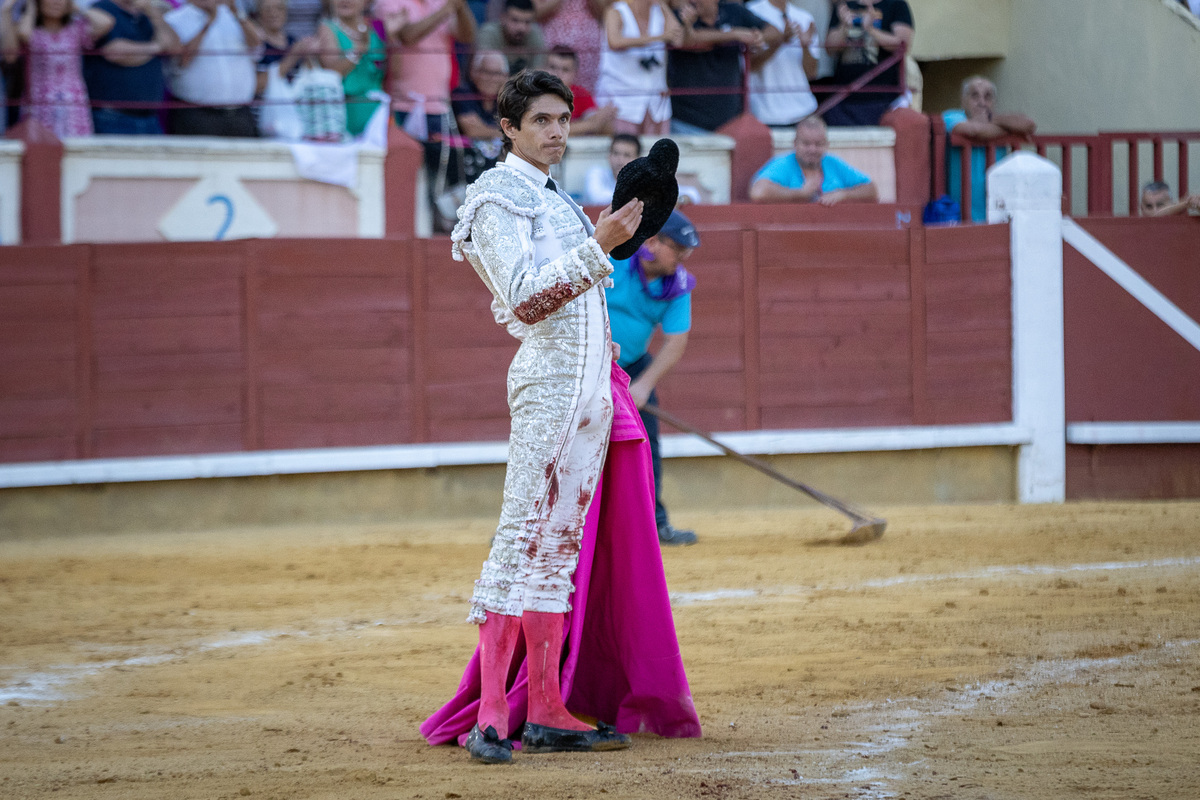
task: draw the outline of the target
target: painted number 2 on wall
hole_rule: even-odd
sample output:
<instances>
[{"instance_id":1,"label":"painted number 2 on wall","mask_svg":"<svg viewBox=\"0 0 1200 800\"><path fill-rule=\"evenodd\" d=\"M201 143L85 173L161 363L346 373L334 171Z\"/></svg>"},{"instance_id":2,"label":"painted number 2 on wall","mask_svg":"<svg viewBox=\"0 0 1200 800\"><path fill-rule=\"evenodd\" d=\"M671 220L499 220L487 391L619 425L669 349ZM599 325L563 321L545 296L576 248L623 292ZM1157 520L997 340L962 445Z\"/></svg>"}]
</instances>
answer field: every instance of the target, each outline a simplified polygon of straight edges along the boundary
<instances>
[{"instance_id":1,"label":"painted number 2 on wall","mask_svg":"<svg viewBox=\"0 0 1200 800\"><path fill-rule=\"evenodd\" d=\"M220 241L224 238L230 227L234 219L235 211L233 201L225 195L216 194L209 197L207 201L207 205L219 204L224 206L224 217L219 226L213 239L215 241Z\"/></svg>"}]
</instances>

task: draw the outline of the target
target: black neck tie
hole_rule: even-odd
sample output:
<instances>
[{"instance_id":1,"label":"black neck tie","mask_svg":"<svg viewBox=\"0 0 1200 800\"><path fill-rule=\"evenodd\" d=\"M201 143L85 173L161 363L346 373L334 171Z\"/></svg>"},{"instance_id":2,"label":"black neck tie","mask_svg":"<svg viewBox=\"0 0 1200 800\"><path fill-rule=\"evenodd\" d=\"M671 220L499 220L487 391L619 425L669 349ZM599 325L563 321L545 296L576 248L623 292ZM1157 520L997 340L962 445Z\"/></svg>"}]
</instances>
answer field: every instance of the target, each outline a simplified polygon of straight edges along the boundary
<instances>
[{"instance_id":1,"label":"black neck tie","mask_svg":"<svg viewBox=\"0 0 1200 800\"><path fill-rule=\"evenodd\" d=\"M568 205L580 220L585 232L591 231L591 225L590 221L578 206L565 195L559 194L559 197L565 199ZM548 178L544 187L558 194L557 187L553 179Z\"/></svg>"}]
</instances>

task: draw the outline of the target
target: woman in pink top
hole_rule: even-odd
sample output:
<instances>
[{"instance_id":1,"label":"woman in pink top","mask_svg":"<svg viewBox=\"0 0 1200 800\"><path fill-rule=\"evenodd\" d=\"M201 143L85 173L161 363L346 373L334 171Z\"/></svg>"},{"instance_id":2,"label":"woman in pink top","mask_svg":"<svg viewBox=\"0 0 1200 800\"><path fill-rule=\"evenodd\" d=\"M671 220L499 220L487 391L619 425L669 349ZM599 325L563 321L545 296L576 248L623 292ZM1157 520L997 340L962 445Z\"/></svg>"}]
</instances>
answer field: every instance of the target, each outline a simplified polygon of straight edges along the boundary
<instances>
[{"instance_id":1,"label":"woman in pink top","mask_svg":"<svg viewBox=\"0 0 1200 800\"><path fill-rule=\"evenodd\" d=\"M82 74L82 53L97 39L107 34L114 24L112 16L87 8L77 15L71 0L28 0L25 10L16 27L4 25L0 38L7 60L14 61L21 46L28 47L25 103L22 116L32 116L60 137L92 135L93 127L88 97ZM16 0L4 0L0 13L10 20Z\"/></svg>"},{"instance_id":2,"label":"woman in pink top","mask_svg":"<svg viewBox=\"0 0 1200 800\"><path fill-rule=\"evenodd\" d=\"M544 41L549 45L567 45L577 53L579 63L578 82L590 91L594 91L599 73L601 41L601 20L610 0L534 0L537 18L542 27Z\"/></svg>"},{"instance_id":3,"label":"woman in pink top","mask_svg":"<svg viewBox=\"0 0 1200 800\"><path fill-rule=\"evenodd\" d=\"M446 132L442 126L449 109L454 41L469 45L474 43L476 31L475 20L465 0L375 0L374 13L384 21L390 40L390 55L385 89L392 99L398 125L405 127L409 114L423 108L426 118L427 137L435 137Z\"/></svg>"}]
</instances>

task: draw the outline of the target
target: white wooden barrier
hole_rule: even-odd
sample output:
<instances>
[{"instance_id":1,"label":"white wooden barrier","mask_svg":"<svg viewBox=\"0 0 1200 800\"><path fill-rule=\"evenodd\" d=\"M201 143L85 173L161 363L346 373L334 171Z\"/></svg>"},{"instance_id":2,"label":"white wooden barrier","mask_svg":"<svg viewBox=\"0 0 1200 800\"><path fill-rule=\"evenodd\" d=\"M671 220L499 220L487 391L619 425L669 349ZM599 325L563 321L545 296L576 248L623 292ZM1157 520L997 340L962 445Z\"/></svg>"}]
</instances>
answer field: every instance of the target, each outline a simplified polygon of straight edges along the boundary
<instances>
[{"instance_id":1,"label":"white wooden barrier","mask_svg":"<svg viewBox=\"0 0 1200 800\"><path fill-rule=\"evenodd\" d=\"M291 145L264 140L191 137L97 136L65 139L62 175L62 233L64 242L204 241L256 237L381 237L384 231L383 149L360 148L356 161L348 166L354 188L306 179L298 172Z\"/></svg>"},{"instance_id":2,"label":"white wooden barrier","mask_svg":"<svg viewBox=\"0 0 1200 800\"><path fill-rule=\"evenodd\" d=\"M21 169L24 150L24 143L20 141L0 139L0 244L15 244L21 241L20 217L21 207Z\"/></svg>"},{"instance_id":3,"label":"white wooden barrier","mask_svg":"<svg viewBox=\"0 0 1200 800\"><path fill-rule=\"evenodd\" d=\"M731 198L731 171L732 151L735 143L732 138L715 134L706 136L684 136L672 137L680 148L680 160L677 176L680 186L691 186L698 190L702 202L713 204L728 204ZM570 137L559 175L563 187L568 194L579 197L583 194L587 172L597 164L608 170L608 154L611 137ZM642 137L642 150L645 154L659 137Z\"/></svg>"},{"instance_id":4,"label":"white wooden barrier","mask_svg":"<svg viewBox=\"0 0 1200 800\"><path fill-rule=\"evenodd\" d=\"M1018 459L1018 498L1025 503L1065 501L1066 483L1065 364L1062 216L1062 173L1051 161L1021 150L1000 161L987 172L988 223L1010 222L1012 269L1013 386L1013 423L1031 433L1031 441L1020 448Z\"/></svg>"}]
</instances>

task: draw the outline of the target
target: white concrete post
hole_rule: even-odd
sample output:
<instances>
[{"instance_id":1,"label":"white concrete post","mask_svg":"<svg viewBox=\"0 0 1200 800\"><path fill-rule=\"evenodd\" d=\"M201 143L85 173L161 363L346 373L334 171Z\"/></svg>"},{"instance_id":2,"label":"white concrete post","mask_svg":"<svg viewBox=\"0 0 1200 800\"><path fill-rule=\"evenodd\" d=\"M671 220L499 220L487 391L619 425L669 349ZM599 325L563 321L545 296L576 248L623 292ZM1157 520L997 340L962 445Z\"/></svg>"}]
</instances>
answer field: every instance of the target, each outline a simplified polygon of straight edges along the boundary
<instances>
[{"instance_id":1,"label":"white concrete post","mask_svg":"<svg viewBox=\"0 0 1200 800\"><path fill-rule=\"evenodd\" d=\"M1020 429L1030 432L1033 441L1020 447L1018 462L1018 495L1021 503L1049 503L1065 501L1066 457L1062 211L1062 175L1054 163L1031 153L1019 151L998 162L987 174L987 207L989 223L1011 222L1013 361L1013 421Z\"/></svg>"}]
</instances>

